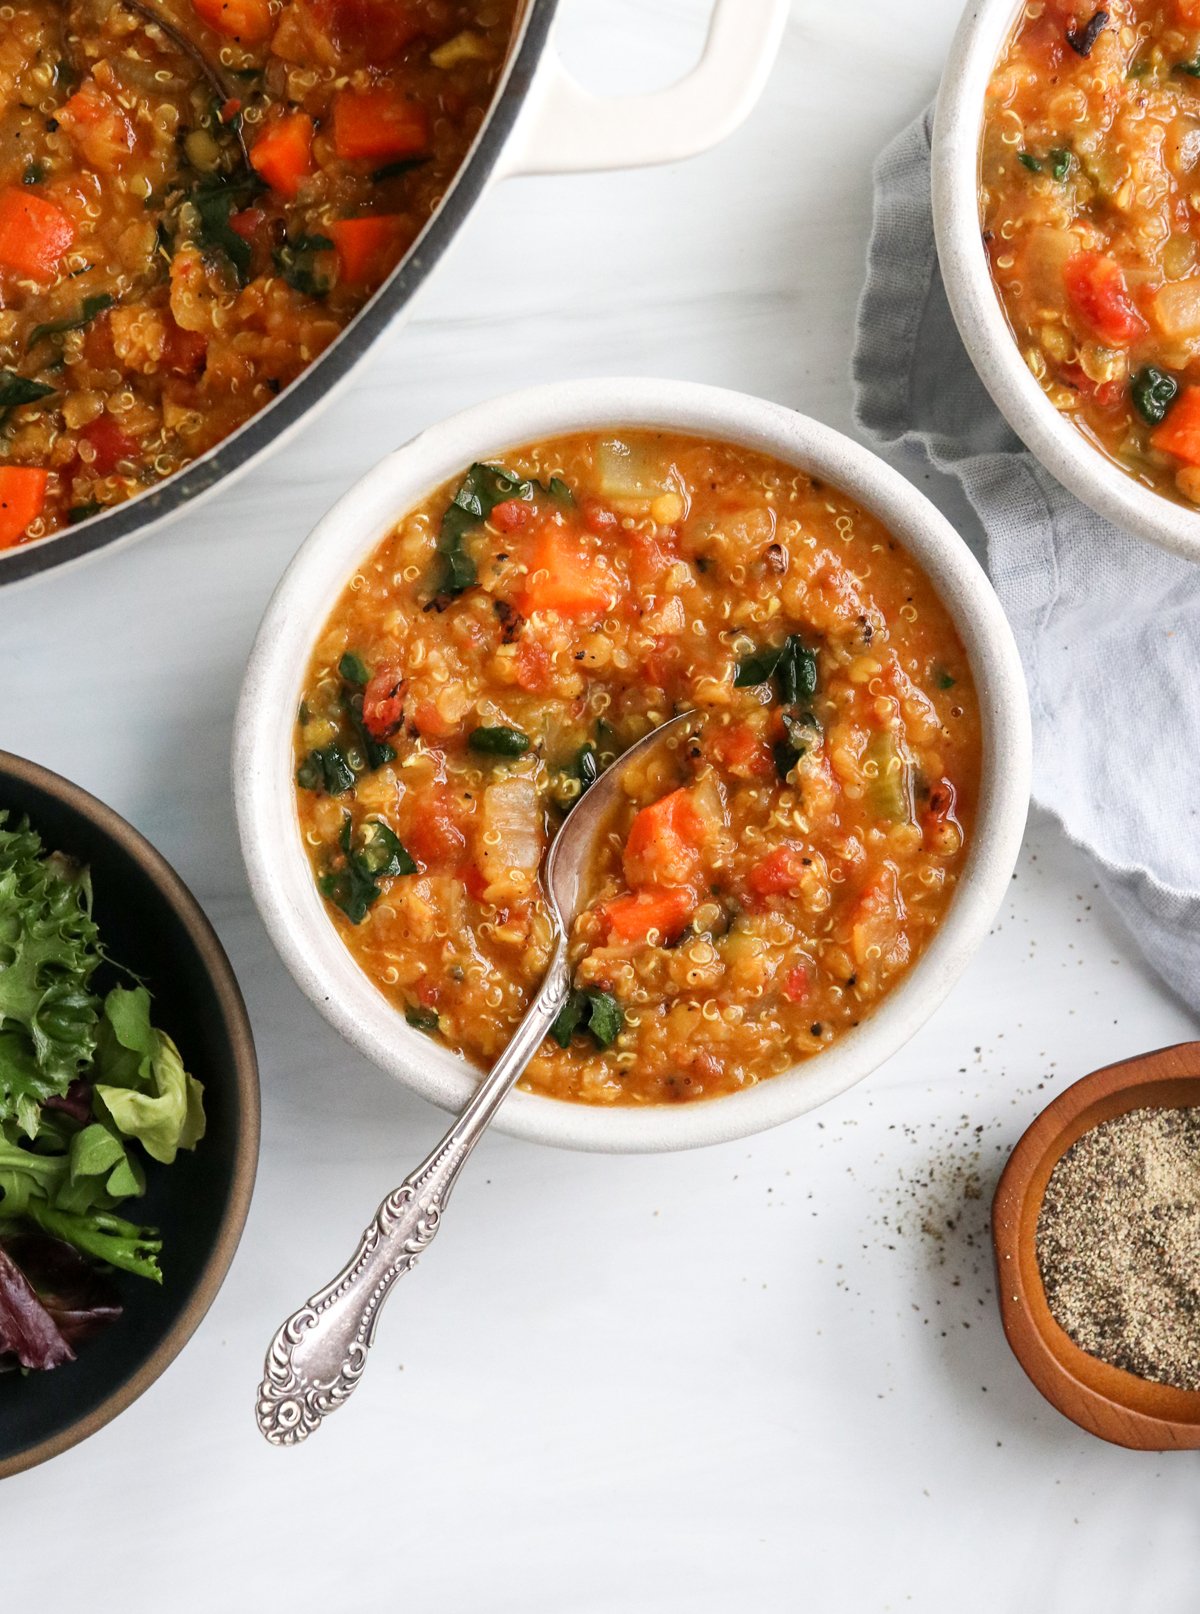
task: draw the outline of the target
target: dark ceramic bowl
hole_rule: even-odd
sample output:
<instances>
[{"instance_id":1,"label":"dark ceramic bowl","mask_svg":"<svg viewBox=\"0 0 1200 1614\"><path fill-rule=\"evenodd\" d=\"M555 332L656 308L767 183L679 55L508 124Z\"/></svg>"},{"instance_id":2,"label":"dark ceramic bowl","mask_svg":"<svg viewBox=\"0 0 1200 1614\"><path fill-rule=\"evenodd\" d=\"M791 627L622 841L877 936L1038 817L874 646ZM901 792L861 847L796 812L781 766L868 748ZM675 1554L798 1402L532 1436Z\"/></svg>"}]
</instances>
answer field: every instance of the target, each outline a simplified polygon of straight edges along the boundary
<instances>
[{"instance_id":1,"label":"dark ceramic bowl","mask_svg":"<svg viewBox=\"0 0 1200 1614\"><path fill-rule=\"evenodd\" d=\"M132 1403L168 1366L195 1330L213 1300L232 1260L250 1203L259 1143L259 1092L254 1044L245 1006L225 952L196 900L158 853L115 812L64 779L22 759L0 751L0 809L28 817L47 845L91 864L95 915L112 956L142 976L154 994L154 1020L175 1039L190 1070L204 1085L208 1132L194 1152L182 1152L170 1168L148 1164L148 1189L135 1218L163 1231L162 1286L118 1273L124 1314L103 1333L78 1345L76 1360L50 1372L0 1375L0 1479L41 1462L89 1436Z\"/></svg>"}]
</instances>

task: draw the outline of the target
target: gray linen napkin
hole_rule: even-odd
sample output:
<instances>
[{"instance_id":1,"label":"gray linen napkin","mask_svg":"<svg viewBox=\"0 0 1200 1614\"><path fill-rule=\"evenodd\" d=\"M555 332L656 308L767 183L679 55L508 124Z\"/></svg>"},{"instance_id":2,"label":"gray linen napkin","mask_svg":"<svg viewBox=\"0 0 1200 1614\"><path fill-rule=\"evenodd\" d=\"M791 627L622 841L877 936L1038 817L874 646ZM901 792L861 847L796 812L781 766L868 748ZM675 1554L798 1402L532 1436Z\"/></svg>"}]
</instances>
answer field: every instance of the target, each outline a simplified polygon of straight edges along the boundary
<instances>
[{"instance_id":1,"label":"gray linen napkin","mask_svg":"<svg viewBox=\"0 0 1200 1614\"><path fill-rule=\"evenodd\" d=\"M983 528L979 549L1014 630L1029 685L1034 726L1034 795L1096 859L1102 885L1154 967L1190 1005L1200 1005L1200 569L1123 533L1083 506L1038 464L1011 431L980 384L953 324L936 259L930 200L930 111L894 140L877 162L867 283L859 306L854 361L857 422L928 476L928 465L957 478Z\"/></svg>"}]
</instances>

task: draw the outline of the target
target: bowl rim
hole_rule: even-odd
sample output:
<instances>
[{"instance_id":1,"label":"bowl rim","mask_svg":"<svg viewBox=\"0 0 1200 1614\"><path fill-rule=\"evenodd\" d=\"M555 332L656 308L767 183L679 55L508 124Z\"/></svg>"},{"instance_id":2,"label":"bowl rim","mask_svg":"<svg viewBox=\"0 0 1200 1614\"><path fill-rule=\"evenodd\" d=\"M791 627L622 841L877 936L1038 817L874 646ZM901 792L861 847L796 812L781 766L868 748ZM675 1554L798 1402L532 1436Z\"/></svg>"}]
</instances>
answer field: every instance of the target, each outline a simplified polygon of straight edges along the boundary
<instances>
[{"instance_id":1,"label":"bowl rim","mask_svg":"<svg viewBox=\"0 0 1200 1614\"><path fill-rule=\"evenodd\" d=\"M978 205L979 146L984 95L996 62L1024 4L1024 0L969 0L951 45L937 97L931 148L932 207L935 237L944 287L959 334L981 380L1010 426L1047 470L1093 511L1128 532L1186 558L1200 561L1200 514L1144 486L1107 459L1050 402L1025 364L994 287L980 231Z\"/></svg>"},{"instance_id":2,"label":"bowl rim","mask_svg":"<svg viewBox=\"0 0 1200 1614\"><path fill-rule=\"evenodd\" d=\"M1049 1178L1061 1158L1078 1139L1108 1120L1140 1108L1168 1108L1194 1104L1200 1088L1200 1043L1192 1040L1106 1065L1073 1082L1035 1116L1014 1146L996 1187L991 1216L999 1308L1005 1336L1023 1372L1054 1408L1089 1433L1130 1449L1163 1451L1200 1448L1200 1391L1188 1391L1142 1379L1086 1353L1067 1334L1050 1311L1036 1257L1036 1229Z\"/></svg>"},{"instance_id":3,"label":"bowl rim","mask_svg":"<svg viewBox=\"0 0 1200 1614\"><path fill-rule=\"evenodd\" d=\"M152 1354L95 1407L55 1434L0 1460L0 1480L34 1467L88 1438L137 1400L166 1370L199 1326L222 1285L242 1235L254 1187L260 1143L260 1092L256 1051L250 1019L229 958L199 902L159 851L113 808L66 778L28 759L0 749L0 781L9 777L41 790L90 823L140 867L188 929L216 993L220 1015L227 1026L233 1051L233 1076L239 1120L230 1186L215 1238L189 1298Z\"/></svg>"},{"instance_id":4,"label":"bowl rim","mask_svg":"<svg viewBox=\"0 0 1200 1614\"><path fill-rule=\"evenodd\" d=\"M848 438L783 406L725 389L691 382L616 377L552 383L493 398L430 427L370 470L321 520L286 569L265 612L248 664L234 728L234 794L244 858L254 899L286 967L317 1008L367 1058L437 1105L457 1111L473 1091L476 1077L464 1062L411 1028L358 968L323 909L295 826L291 724L311 648L329 606L360 562L406 511L477 458L497 457L524 444L578 430L660 428L730 441L771 454L845 489L885 522L932 579L968 652L984 719L984 763L975 843L947 919L914 969L874 1013L819 1056L764 1083L694 1105L603 1108L515 1091L494 1123L509 1134L566 1147L601 1151L650 1152L706 1145L766 1130L838 1095L880 1065L912 1035L944 997L986 933L1008 887L1028 808L1031 746L1028 700L1015 642L991 585L964 541L920 492L874 454Z\"/></svg>"}]
</instances>

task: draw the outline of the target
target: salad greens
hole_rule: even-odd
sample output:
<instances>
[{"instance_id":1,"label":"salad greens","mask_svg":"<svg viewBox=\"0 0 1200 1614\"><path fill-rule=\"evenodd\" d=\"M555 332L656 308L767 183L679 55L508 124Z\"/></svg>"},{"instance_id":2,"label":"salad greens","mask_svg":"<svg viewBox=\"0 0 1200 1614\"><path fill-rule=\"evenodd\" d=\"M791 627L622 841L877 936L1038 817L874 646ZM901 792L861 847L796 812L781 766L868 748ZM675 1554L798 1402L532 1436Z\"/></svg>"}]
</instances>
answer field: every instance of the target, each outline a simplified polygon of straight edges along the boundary
<instances>
[{"instance_id":1,"label":"salad greens","mask_svg":"<svg viewBox=\"0 0 1200 1614\"><path fill-rule=\"evenodd\" d=\"M116 971L94 921L88 868L56 852L47 853L36 830L0 810L0 1366L8 1357L24 1368L47 1368L73 1356L69 1339L54 1323L55 1308L76 1320L80 1305L109 1319L120 1309L94 1261L161 1282L159 1234L115 1214L124 1203L145 1193L144 1155L166 1166L205 1135L202 1085L187 1073L173 1040L152 1024L150 991L140 982L96 990L96 974Z\"/></svg>"}]
</instances>

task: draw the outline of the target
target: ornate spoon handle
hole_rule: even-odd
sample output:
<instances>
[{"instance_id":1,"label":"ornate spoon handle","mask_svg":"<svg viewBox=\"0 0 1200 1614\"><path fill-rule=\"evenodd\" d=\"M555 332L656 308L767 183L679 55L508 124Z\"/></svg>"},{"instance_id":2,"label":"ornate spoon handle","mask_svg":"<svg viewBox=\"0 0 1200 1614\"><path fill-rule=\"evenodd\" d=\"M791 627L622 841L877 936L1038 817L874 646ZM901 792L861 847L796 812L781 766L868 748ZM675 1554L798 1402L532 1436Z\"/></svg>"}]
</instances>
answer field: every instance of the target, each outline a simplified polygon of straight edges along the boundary
<instances>
[{"instance_id":1,"label":"ornate spoon handle","mask_svg":"<svg viewBox=\"0 0 1200 1614\"><path fill-rule=\"evenodd\" d=\"M461 1170L500 1105L520 1077L565 1002L569 989L565 945L560 941L545 981L503 1054L443 1139L420 1167L384 1199L347 1267L280 1326L268 1352L256 1407L258 1427L270 1444L285 1446L301 1442L350 1396L362 1375L382 1307L397 1279L410 1270L438 1231L443 1210Z\"/></svg>"}]
</instances>

